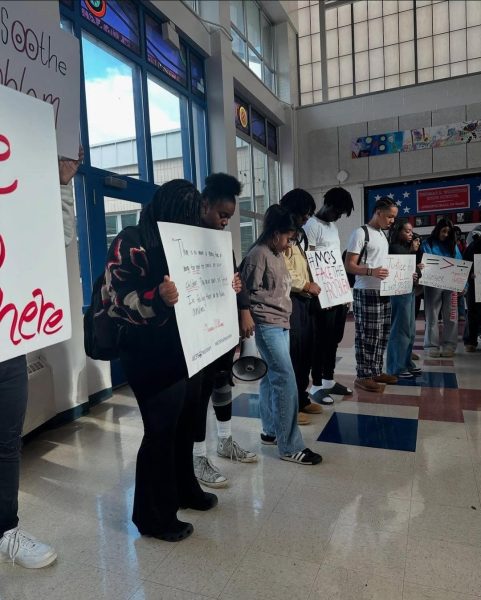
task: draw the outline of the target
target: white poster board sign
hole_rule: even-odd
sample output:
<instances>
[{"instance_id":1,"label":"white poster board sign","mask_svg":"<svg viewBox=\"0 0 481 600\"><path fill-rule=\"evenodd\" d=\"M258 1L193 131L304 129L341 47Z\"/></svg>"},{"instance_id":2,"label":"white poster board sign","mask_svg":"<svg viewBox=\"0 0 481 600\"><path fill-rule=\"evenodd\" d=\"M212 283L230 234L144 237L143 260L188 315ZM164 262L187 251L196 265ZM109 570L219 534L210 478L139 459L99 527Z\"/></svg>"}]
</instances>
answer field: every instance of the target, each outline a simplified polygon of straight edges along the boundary
<instances>
[{"instance_id":1,"label":"white poster board sign","mask_svg":"<svg viewBox=\"0 0 481 600\"><path fill-rule=\"evenodd\" d=\"M446 257L429 254L423 254L422 261L424 267L420 281L422 285L430 287L458 292L462 292L464 290L472 264L472 262Z\"/></svg>"},{"instance_id":2,"label":"white poster board sign","mask_svg":"<svg viewBox=\"0 0 481 600\"><path fill-rule=\"evenodd\" d=\"M60 191L53 111L50 105L0 86L0 340L0 362L68 339L71 334L70 310Z\"/></svg>"},{"instance_id":3,"label":"white poster board sign","mask_svg":"<svg viewBox=\"0 0 481 600\"><path fill-rule=\"evenodd\" d=\"M351 303L353 300L352 293L342 259L341 253L338 247L334 246L314 251L307 251L306 254L313 281L319 285L321 291L318 297L322 308L327 308L342 304Z\"/></svg>"},{"instance_id":4,"label":"white poster board sign","mask_svg":"<svg viewBox=\"0 0 481 600\"><path fill-rule=\"evenodd\" d=\"M475 282L474 280L475 286L475 302L481 302L481 254L474 254L474 268Z\"/></svg>"},{"instance_id":5,"label":"white poster board sign","mask_svg":"<svg viewBox=\"0 0 481 600\"><path fill-rule=\"evenodd\" d=\"M416 255L408 255L395 254L388 255L383 267L388 269L389 273L388 277L381 281L380 296L402 295L410 293L413 289L413 274L416 270Z\"/></svg>"},{"instance_id":6,"label":"white poster board sign","mask_svg":"<svg viewBox=\"0 0 481 600\"><path fill-rule=\"evenodd\" d=\"M232 240L230 232L220 231L197 227L168 223L158 223L161 237L169 268L170 278L176 285L179 295L179 300L175 307L177 322L189 376L193 375L237 345L239 336L236 295L232 287L234 274L233 267Z\"/></svg>"},{"instance_id":7,"label":"white poster board sign","mask_svg":"<svg viewBox=\"0 0 481 600\"><path fill-rule=\"evenodd\" d=\"M57 3L34 0L0 0L0 84L49 103L53 106L57 135L58 155L70 158L77 158L79 142L80 79L80 61L78 40L71 34L60 29Z\"/></svg>"}]
</instances>

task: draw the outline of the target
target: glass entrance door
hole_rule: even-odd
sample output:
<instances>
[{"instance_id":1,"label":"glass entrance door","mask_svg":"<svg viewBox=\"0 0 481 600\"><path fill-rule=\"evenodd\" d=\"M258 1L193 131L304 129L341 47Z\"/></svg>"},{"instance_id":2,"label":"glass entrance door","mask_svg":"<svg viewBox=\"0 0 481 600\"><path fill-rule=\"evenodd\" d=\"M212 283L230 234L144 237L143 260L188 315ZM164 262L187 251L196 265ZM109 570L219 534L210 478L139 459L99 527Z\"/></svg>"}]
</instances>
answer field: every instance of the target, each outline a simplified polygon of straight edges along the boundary
<instances>
[{"instance_id":1,"label":"glass entrance door","mask_svg":"<svg viewBox=\"0 0 481 600\"><path fill-rule=\"evenodd\" d=\"M85 206L80 208L77 204L77 224L79 235L79 249L84 311L90 304L93 284L97 278L104 270L107 252L111 242L122 229L128 226L137 224L143 204L150 201L156 189L154 185L125 176L110 173L92 168L92 174L85 185L81 180L76 184L84 185L83 194L76 193L77 198L85 198ZM112 388L125 384L125 378L120 365L120 361L111 361Z\"/></svg>"}]
</instances>

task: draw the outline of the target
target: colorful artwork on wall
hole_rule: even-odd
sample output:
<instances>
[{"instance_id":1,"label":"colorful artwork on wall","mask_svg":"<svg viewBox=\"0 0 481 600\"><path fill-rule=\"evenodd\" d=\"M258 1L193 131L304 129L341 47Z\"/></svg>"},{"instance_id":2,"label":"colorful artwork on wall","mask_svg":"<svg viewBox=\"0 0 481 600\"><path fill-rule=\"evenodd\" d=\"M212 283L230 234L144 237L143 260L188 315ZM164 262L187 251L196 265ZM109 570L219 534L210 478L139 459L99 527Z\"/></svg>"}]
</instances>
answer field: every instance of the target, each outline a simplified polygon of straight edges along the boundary
<instances>
[{"instance_id":1,"label":"colorful artwork on wall","mask_svg":"<svg viewBox=\"0 0 481 600\"><path fill-rule=\"evenodd\" d=\"M378 134L356 138L352 142L352 158L359 158L426 149L476 142L481 142L481 120L466 122L401 131Z\"/></svg>"}]
</instances>

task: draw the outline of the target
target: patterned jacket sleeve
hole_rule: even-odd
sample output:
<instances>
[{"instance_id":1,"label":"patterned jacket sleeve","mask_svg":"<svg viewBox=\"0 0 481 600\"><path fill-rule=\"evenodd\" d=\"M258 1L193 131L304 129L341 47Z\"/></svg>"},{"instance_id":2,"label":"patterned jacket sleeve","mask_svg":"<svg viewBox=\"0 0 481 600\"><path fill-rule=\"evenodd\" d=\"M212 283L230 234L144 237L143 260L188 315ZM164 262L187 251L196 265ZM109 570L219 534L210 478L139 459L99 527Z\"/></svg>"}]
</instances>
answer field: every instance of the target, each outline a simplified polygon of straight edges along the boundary
<instances>
[{"instance_id":1,"label":"patterned jacket sleeve","mask_svg":"<svg viewBox=\"0 0 481 600\"><path fill-rule=\"evenodd\" d=\"M117 237L112 244L108 253L105 276L105 286L111 305L109 311L112 316L122 318L133 324L142 325L152 324L163 325L173 313L173 308L167 306L160 297L158 284L152 286L152 279L149 268L149 263L146 251L138 240L124 230ZM163 276L153 279L163 281Z\"/></svg>"}]
</instances>

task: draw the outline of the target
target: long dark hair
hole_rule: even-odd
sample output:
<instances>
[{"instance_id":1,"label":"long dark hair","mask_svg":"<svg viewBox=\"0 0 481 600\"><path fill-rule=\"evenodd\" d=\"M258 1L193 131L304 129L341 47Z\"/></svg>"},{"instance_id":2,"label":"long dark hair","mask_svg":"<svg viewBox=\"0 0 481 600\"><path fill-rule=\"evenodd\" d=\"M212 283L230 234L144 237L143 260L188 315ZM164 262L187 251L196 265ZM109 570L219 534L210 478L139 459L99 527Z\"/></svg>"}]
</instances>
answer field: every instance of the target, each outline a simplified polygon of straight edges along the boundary
<instances>
[{"instance_id":1,"label":"long dark hair","mask_svg":"<svg viewBox=\"0 0 481 600\"><path fill-rule=\"evenodd\" d=\"M279 204L294 216L294 219L307 216L311 217L314 214L316 207L315 201L310 193L303 189L299 188L296 188L286 193L280 200ZM298 244L303 246L305 251L307 250L308 244L307 236L303 228L299 227L297 229Z\"/></svg>"},{"instance_id":2,"label":"long dark hair","mask_svg":"<svg viewBox=\"0 0 481 600\"><path fill-rule=\"evenodd\" d=\"M451 256L454 257L455 255L456 243L456 239L454 227L452 222L449 218L443 217L438 222L431 233L427 239L427 244L432 248L434 241L447 247ZM449 229L449 234L447 239L443 242L440 241L439 236L441 230L446 227L450 228Z\"/></svg>"},{"instance_id":3,"label":"long dark hair","mask_svg":"<svg viewBox=\"0 0 481 600\"><path fill-rule=\"evenodd\" d=\"M273 239L276 233L285 233L291 231L297 232L298 228L294 216L289 211L277 204L274 204L268 208L264 216L263 230L254 245L268 245Z\"/></svg>"},{"instance_id":4,"label":"long dark hair","mask_svg":"<svg viewBox=\"0 0 481 600\"><path fill-rule=\"evenodd\" d=\"M201 207L201 195L192 183L183 179L175 179L165 183L157 189L151 201L142 209L139 221L139 226L143 243L146 249L162 246L157 225L159 221L198 226L201 225L200 211Z\"/></svg>"},{"instance_id":5,"label":"long dark hair","mask_svg":"<svg viewBox=\"0 0 481 600\"><path fill-rule=\"evenodd\" d=\"M316 217L322 220L323 207L328 207L332 208L340 215L345 214L348 218L354 210L354 206L351 194L345 189L339 186L329 189L324 196L324 206L316 213Z\"/></svg>"},{"instance_id":6,"label":"long dark hair","mask_svg":"<svg viewBox=\"0 0 481 600\"><path fill-rule=\"evenodd\" d=\"M406 246L411 245L400 239L400 236L403 230L405 225L410 222L406 220L395 221L390 231L389 238L389 244L398 244Z\"/></svg>"}]
</instances>

